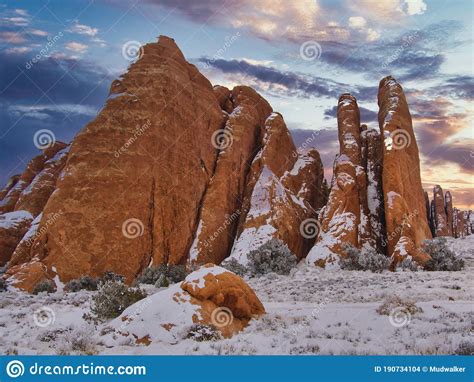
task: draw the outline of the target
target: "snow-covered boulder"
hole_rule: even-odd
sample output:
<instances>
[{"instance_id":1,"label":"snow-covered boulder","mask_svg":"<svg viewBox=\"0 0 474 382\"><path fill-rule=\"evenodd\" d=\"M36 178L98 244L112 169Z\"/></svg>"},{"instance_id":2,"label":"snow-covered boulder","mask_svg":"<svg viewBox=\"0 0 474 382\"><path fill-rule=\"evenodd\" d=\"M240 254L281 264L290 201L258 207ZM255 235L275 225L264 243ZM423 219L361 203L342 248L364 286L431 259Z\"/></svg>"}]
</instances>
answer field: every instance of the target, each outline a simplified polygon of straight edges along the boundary
<instances>
[{"instance_id":1,"label":"snow-covered boulder","mask_svg":"<svg viewBox=\"0 0 474 382\"><path fill-rule=\"evenodd\" d=\"M219 330L224 337L229 337L241 330L247 325L251 318L256 317L265 313L265 309L252 289L238 276L221 267L208 263L192 273L180 284L175 284L166 289L144 299L127 308L120 316L111 322L111 326L115 331L113 337L120 339L130 337L135 343L147 345L156 341L175 343L186 337L189 330L194 324L200 324L212 326Z\"/></svg>"}]
</instances>

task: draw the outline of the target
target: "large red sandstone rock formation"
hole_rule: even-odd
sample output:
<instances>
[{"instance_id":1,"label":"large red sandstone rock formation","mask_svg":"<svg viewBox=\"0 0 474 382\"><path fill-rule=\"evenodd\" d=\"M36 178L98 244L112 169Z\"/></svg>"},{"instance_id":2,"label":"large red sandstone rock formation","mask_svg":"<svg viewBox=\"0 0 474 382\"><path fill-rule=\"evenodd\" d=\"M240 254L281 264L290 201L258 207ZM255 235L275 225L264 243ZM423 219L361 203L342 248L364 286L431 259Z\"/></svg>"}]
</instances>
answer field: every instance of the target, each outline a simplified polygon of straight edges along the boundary
<instances>
[{"instance_id":1,"label":"large red sandstone rock formation","mask_svg":"<svg viewBox=\"0 0 474 382\"><path fill-rule=\"evenodd\" d=\"M145 267L166 263L173 264L219 262L228 257L238 238L245 234L253 223L266 219L275 230L273 235L284 240L297 256L303 257L312 243L298 233L301 220L316 217L315 211L324 204L323 173L318 152L299 153L294 146L281 116L272 113L270 105L250 87L238 86L231 90L218 86L214 87L194 66L188 63L172 39L162 36L157 43L144 45L142 58L130 66L128 73L112 83L109 99L99 115L76 136L71 145L65 166L57 183L50 177L41 174L42 166L29 171L40 177L44 186L40 191L32 187L38 198L47 199L46 207L35 205L29 198L15 195L15 203L34 210L30 219L8 249L11 260L7 275L15 286L31 290L40 279L47 278L65 282L85 274L98 276L109 270L125 275L130 283ZM272 205L272 215L256 216L255 196L266 193L264 202ZM3 205L8 207L13 204L9 195L21 185L21 191L25 188L22 176L16 185L7 187ZM271 169L276 177L274 183L263 184L265 169ZM47 166L48 173L56 175L65 158ZM284 190L284 197L273 192ZM30 222L41 211L41 218Z\"/></svg>"},{"instance_id":2,"label":"large red sandstone rock formation","mask_svg":"<svg viewBox=\"0 0 474 382\"><path fill-rule=\"evenodd\" d=\"M349 94L343 94L339 100L337 114L340 149L340 152L335 162L332 186L327 205L321 210L321 231L316 244L311 250L306 262L324 267L330 267L337 266L339 257L345 255L345 245L350 244L358 248L365 247L372 248L376 246L369 219L369 209L367 197L367 177L362 156L362 145L360 115L357 103L354 97ZM375 171L373 160L377 157L375 153L371 153L370 167L371 171ZM374 202L372 213L376 215L378 206ZM372 182L372 189L378 185Z\"/></svg>"},{"instance_id":3,"label":"large red sandstone rock formation","mask_svg":"<svg viewBox=\"0 0 474 382\"><path fill-rule=\"evenodd\" d=\"M447 223L447 231L448 229L447 235L449 236L453 236L453 202L451 194L449 191L446 191L445 196L445 207Z\"/></svg>"},{"instance_id":4,"label":"large red sandstone rock formation","mask_svg":"<svg viewBox=\"0 0 474 382\"><path fill-rule=\"evenodd\" d=\"M421 265L428 260L429 256L421 250L423 240L432 238L426 215L426 209L420 174L420 165L418 148L413 129L411 117L402 87L397 83L395 79L389 76L381 80L378 95L379 112L378 116L381 133L384 140L383 149L383 170L382 177L384 197L387 244L387 255L392 257L394 265L406 257L410 257Z\"/></svg>"}]
</instances>

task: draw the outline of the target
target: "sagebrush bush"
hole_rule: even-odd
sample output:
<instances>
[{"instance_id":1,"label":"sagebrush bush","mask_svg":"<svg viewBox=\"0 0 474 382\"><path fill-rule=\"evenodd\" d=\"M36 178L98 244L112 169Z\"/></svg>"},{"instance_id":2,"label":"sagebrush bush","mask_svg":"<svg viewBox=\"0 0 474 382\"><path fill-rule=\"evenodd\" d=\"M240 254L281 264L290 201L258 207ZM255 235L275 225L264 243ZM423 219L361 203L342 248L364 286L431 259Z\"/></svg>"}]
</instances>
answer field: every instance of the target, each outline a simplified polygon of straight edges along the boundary
<instances>
[{"instance_id":1,"label":"sagebrush bush","mask_svg":"<svg viewBox=\"0 0 474 382\"><path fill-rule=\"evenodd\" d=\"M1 278L0 279L0 292L6 291L7 290L7 286L5 280Z\"/></svg>"},{"instance_id":2,"label":"sagebrush bush","mask_svg":"<svg viewBox=\"0 0 474 382\"><path fill-rule=\"evenodd\" d=\"M185 337L187 339L191 339L198 342L209 341L214 341L218 340L222 338L220 333L216 327L212 325L196 324L191 326L187 333Z\"/></svg>"},{"instance_id":3,"label":"sagebrush bush","mask_svg":"<svg viewBox=\"0 0 474 382\"><path fill-rule=\"evenodd\" d=\"M127 307L146 297L146 293L139 288L129 287L122 282L118 281L106 281L99 284L98 292L92 298L91 311L95 316L98 319L102 321L118 317Z\"/></svg>"},{"instance_id":4,"label":"sagebrush bush","mask_svg":"<svg viewBox=\"0 0 474 382\"><path fill-rule=\"evenodd\" d=\"M231 272L232 272L241 277L245 276L248 272L248 271L247 267L241 264L234 258L230 258L221 263L221 266Z\"/></svg>"},{"instance_id":5,"label":"sagebrush bush","mask_svg":"<svg viewBox=\"0 0 474 382\"><path fill-rule=\"evenodd\" d=\"M65 286L66 291L71 292L77 292L81 290L96 291L98 287L98 280L89 276L86 275L79 278L80 279L75 279L68 282Z\"/></svg>"},{"instance_id":6,"label":"sagebrush bush","mask_svg":"<svg viewBox=\"0 0 474 382\"><path fill-rule=\"evenodd\" d=\"M125 277L122 275L117 274L111 271L105 271L105 272L101 278L100 277L99 282L104 283L108 281L124 282L125 281Z\"/></svg>"},{"instance_id":7,"label":"sagebrush bush","mask_svg":"<svg viewBox=\"0 0 474 382\"><path fill-rule=\"evenodd\" d=\"M164 265L150 267L144 269L140 275L136 278L136 283L159 285L163 286L167 283L176 283L184 280L188 273L186 266L182 265L162 264ZM158 283L159 279L161 281ZM164 277L166 280L165 282Z\"/></svg>"},{"instance_id":8,"label":"sagebrush bush","mask_svg":"<svg viewBox=\"0 0 474 382\"><path fill-rule=\"evenodd\" d=\"M403 260L397 265L397 270L408 271L414 271L414 272L419 270L419 267L416 262L412 260L412 259L408 257Z\"/></svg>"},{"instance_id":9,"label":"sagebrush bush","mask_svg":"<svg viewBox=\"0 0 474 382\"><path fill-rule=\"evenodd\" d=\"M42 292L51 293L55 292L56 286L55 288L55 283L51 280L45 279L38 282L33 289L32 294L36 295Z\"/></svg>"},{"instance_id":10,"label":"sagebrush bush","mask_svg":"<svg viewBox=\"0 0 474 382\"><path fill-rule=\"evenodd\" d=\"M425 270L430 271L461 271L464 267L464 261L460 258L455 255L447 246L447 242L446 238L442 237L438 237L431 240L425 240L423 244L423 249L431 256L431 260L428 261L425 265Z\"/></svg>"},{"instance_id":11,"label":"sagebrush bush","mask_svg":"<svg viewBox=\"0 0 474 382\"><path fill-rule=\"evenodd\" d=\"M364 248L360 250L355 247L351 245L346 245L344 248L347 257L341 257L339 262L341 269L348 270L370 271L375 272L381 272L388 269L390 265L391 261L387 256L377 253L375 250L371 250Z\"/></svg>"},{"instance_id":12,"label":"sagebrush bush","mask_svg":"<svg viewBox=\"0 0 474 382\"><path fill-rule=\"evenodd\" d=\"M384 301L376 310L377 313L381 315L390 315L395 308L403 308L407 312L411 314L421 313L423 312L422 308L416 306L414 302L407 300L402 299L398 296L394 295L387 298Z\"/></svg>"},{"instance_id":13,"label":"sagebrush bush","mask_svg":"<svg viewBox=\"0 0 474 382\"><path fill-rule=\"evenodd\" d=\"M96 346L93 340L93 336L94 332L92 328L77 328L79 329L68 330L65 334L61 339L57 346L56 351L58 355L69 355L73 354L78 355L93 355L97 353Z\"/></svg>"},{"instance_id":14,"label":"sagebrush bush","mask_svg":"<svg viewBox=\"0 0 474 382\"><path fill-rule=\"evenodd\" d=\"M297 258L281 240L273 238L255 250L251 251L248 256L248 265L249 273L253 276L261 276L272 272L283 275L287 275L290 273L291 269L295 267L297 263Z\"/></svg>"},{"instance_id":15,"label":"sagebrush bush","mask_svg":"<svg viewBox=\"0 0 474 382\"><path fill-rule=\"evenodd\" d=\"M456 355L461 355L470 356L474 355L474 342L470 341L463 341L465 342L461 342L455 352Z\"/></svg>"}]
</instances>

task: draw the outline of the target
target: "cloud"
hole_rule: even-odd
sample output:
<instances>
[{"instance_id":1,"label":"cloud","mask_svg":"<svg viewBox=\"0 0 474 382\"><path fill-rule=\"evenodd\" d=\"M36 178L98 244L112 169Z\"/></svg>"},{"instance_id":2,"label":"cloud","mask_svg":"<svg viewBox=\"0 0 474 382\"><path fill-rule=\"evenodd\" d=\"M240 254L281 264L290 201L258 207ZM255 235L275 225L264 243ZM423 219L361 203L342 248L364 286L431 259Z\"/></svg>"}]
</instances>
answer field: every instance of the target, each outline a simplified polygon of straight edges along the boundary
<instances>
[{"instance_id":1,"label":"cloud","mask_svg":"<svg viewBox=\"0 0 474 382\"><path fill-rule=\"evenodd\" d=\"M406 13L409 15L419 15L424 13L427 9L427 4L422 0L405 0L405 5Z\"/></svg>"},{"instance_id":2,"label":"cloud","mask_svg":"<svg viewBox=\"0 0 474 382\"><path fill-rule=\"evenodd\" d=\"M5 24L19 27L23 27L28 25L30 20L24 17L5 17L1 19L3 24Z\"/></svg>"},{"instance_id":3,"label":"cloud","mask_svg":"<svg viewBox=\"0 0 474 382\"><path fill-rule=\"evenodd\" d=\"M43 37L48 36L48 32L42 30L36 29L31 29L27 31L27 33L36 36Z\"/></svg>"},{"instance_id":4,"label":"cloud","mask_svg":"<svg viewBox=\"0 0 474 382\"><path fill-rule=\"evenodd\" d=\"M94 28L90 26L84 24L80 24L76 21L72 27L68 30L71 32L92 37L96 36L98 32L98 28Z\"/></svg>"},{"instance_id":5,"label":"cloud","mask_svg":"<svg viewBox=\"0 0 474 382\"><path fill-rule=\"evenodd\" d=\"M363 28L366 26L367 22L364 17L358 16L351 16L353 17L349 17L349 26L352 28L357 28L355 29Z\"/></svg>"},{"instance_id":6,"label":"cloud","mask_svg":"<svg viewBox=\"0 0 474 382\"><path fill-rule=\"evenodd\" d=\"M368 109L359 105L360 117L362 125L363 124L377 121L378 115L378 113ZM333 106L332 108L324 110L325 119L337 118L337 106Z\"/></svg>"},{"instance_id":7,"label":"cloud","mask_svg":"<svg viewBox=\"0 0 474 382\"><path fill-rule=\"evenodd\" d=\"M80 129L95 116L96 111L103 105L113 78L106 70L87 61L59 58L53 59L45 56L28 70L24 65L32 58L27 54L9 54L0 51L0 62L2 62L2 74L0 78L0 153L0 182L5 183L11 174L21 172L26 162L39 153L33 143L34 133L41 128L52 130L58 140L69 142Z\"/></svg>"},{"instance_id":8,"label":"cloud","mask_svg":"<svg viewBox=\"0 0 474 382\"><path fill-rule=\"evenodd\" d=\"M85 52L87 50L88 46L84 44L77 42L69 42L65 44L66 49L76 52L81 53Z\"/></svg>"},{"instance_id":9,"label":"cloud","mask_svg":"<svg viewBox=\"0 0 474 382\"><path fill-rule=\"evenodd\" d=\"M17 14L21 16L28 17L29 15L27 10L21 9L16 9L13 11Z\"/></svg>"},{"instance_id":10,"label":"cloud","mask_svg":"<svg viewBox=\"0 0 474 382\"><path fill-rule=\"evenodd\" d=\"M17 32L5 31L1 31L0 34L0 40L7 43L13 44L17 44L24 43L26 40L23 35Z\"/></svg>"},{"instance_id":11,"label":"cloud","mask_svg":"<svg viewBox=\"0 0 474 382\"><path fill-rule=\"evenodd\" d=\"M5 52L9 54L23 54L31 51L32 49L29 47L12 47L6 49Z\"/></svg>"},{"instance_id":12,"label":"cloud","mask_svg":"<svg viewBox=\"0 0 474 382\"><path fill-rule=\"evenodd\" d=\"M241 76L247 84L249 81L251 85L262 91L279 95L303 97L305 98L315 96L338 97L340 93L344 92L345 85L329 79L287 71L281 71L275 68L262 65L255 65L245 60L210 59L203 57L198 60L206 65L221 71L221 72Z\"/></svg>"}]
</instances>

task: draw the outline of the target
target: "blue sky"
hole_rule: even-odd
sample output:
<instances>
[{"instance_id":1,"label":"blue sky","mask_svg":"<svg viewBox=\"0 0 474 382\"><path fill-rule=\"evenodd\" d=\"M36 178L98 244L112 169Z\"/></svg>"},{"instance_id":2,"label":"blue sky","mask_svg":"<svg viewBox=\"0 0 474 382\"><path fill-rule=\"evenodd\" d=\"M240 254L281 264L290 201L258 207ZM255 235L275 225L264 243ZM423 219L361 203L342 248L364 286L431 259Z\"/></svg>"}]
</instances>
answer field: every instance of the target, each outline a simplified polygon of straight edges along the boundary
<instances>
[{"instance_id":1,"label":"blue sky","mask_svg":"<svg viewBox=\"0 0 474 382\"><path fill-rule=\"evenodd\" d=\"M181 0L101 1L37 1L3 1L0 5L0 144L1 182L5 183L9 176L22 170L28 160L39 152L32 137L40 129L52 130L57 140L69 142L80 129L95 116L104 103L111 81L125 71L130 62L123 53L123 46L153 42L161 33L174 38L189 61L195 64L213 83L229 86L244 84L255 87L284 117L298 144L317 131L312 143L320 150L329 177L333 159L337 151L335 108L338 96L345 91L357 96L364 123L377 129L377 89L379 80L388 73L397 78L406 91L422 157L422 179L427 190L436 182L453 192L455 205L473 208L472 195L474 151L472 117L472 101L474 96L472 30L473 1L387 0L383 1L367 0L271 0L214 0L192 1Z\"/></svg>"}]
</instances>

